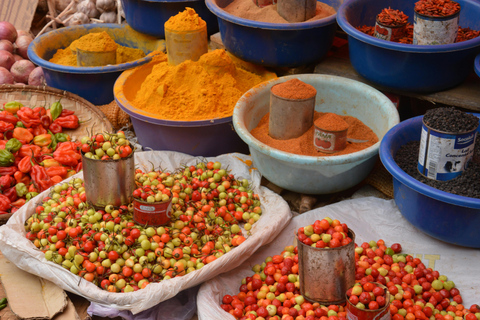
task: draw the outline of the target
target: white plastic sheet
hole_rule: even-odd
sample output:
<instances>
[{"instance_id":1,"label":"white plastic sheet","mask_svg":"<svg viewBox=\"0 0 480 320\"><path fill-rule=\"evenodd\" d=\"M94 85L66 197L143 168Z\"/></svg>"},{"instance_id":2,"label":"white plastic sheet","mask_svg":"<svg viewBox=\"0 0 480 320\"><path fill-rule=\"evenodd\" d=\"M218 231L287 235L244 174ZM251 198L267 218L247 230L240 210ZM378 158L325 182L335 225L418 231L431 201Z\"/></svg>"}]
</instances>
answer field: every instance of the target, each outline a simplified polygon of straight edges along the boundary
<instances>
[{"instance_id":1,"label":"white plastic sheet","mask_svg":"<svg viewBox=\"0 0 480 320\"><path fill-rule=\"evenodd\" d=\"M373 197L368 197L351 200L347 200L328 206L316 209L295 217L276 239L253 255L238 268L206 282L201 286L197 296L197 313L200 320L223 320L235 318L220 308L221 299L226 294L238 294L241 279L252 274L251 267L258 263L262 263L266 257L280 253L285 246L294 244L294 231L303 226L311 224L317 219L321 219L328 216L346 223L356 234L356 242L359 246L362 242L383 239L388 246L396 242L402 245L403 251L421 259L424 264L445 275L456 284L462 295L466 308L480 301L480 279L478 275L478 263L480 259L480 250L459 247L445 243L430 237L418 230L406 220L401 215L393 200L384 200Z\"/></svg>"},{"instance_id":2,"label":"white plastic sheet","mask_svg":"<svg viewBox=\"0 0 480 320\"><path fill-rule=\"evenodd\" d=\"M122 310L130 310L133 315L150 308L174 296L181 291L195 286L222 273L233 269L237 267L259 248L273 240L278 233L288 224L291 218L291 213L287 203L279 196L266 188L260 186L260 173L247 165L251 161L248 156L241 154L227 154L207 160L220 161L224 167L230 169L237 179L247 178L261 198L263 214L260 220L252 227L251 234L244 243L220 258L200 269L181 277L177 277L169 280L151 284L144 289L129 293L110 293L71 273L59 265L46 260L43 253L36 249L30 241L25 238L24 221L33 214L36 203L48 194L47 190L25 205L11 217L6 225L0 227L0 249L3 255L21 269L51 281L63 289L84 297L101 306ZM136 163L140 168L150 169L152 165L159 166L164 170L173 170L182 165L192 165L203 159L179 153L155 151L135 153ZM83 177L81 172L73 177Z\"/></svg>"}]
</instances>

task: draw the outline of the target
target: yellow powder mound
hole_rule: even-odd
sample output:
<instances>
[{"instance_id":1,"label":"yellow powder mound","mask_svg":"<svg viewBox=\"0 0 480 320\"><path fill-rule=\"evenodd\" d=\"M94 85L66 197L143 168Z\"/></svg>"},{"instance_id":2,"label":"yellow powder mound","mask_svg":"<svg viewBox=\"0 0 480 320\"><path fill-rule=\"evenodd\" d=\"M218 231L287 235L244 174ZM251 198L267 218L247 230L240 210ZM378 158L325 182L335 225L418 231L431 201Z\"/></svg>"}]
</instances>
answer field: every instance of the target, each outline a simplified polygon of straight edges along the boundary
<instances>
[{"instance_id":1,"label":"yellow powder mound","mask_svg":"<svg viewBox=\"0 0 480 320\"><path fill-rule=\"evenodd\" d=\"M164 27L170 30L179 31L187 31L200 29L206 26L206 22L196 13L194 9L187 7L186 6L186 10L176 15L171 17L165 22Z\"/></svg>"}]
</instances>

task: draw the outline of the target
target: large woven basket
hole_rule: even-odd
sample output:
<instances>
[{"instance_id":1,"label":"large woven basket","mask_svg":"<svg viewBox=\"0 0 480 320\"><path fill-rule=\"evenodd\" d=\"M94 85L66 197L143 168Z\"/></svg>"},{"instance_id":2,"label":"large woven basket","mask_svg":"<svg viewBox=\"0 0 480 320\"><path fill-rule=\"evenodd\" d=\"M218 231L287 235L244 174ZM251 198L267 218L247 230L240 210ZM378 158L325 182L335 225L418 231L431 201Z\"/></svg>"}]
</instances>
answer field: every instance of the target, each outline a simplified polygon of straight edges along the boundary
<instances>
[{"instance_id":1,"label":"large woven basket","mask_svg":"<svg viewBox=\"0 0 480 320\"><path fill-rule=\"evenodd\" d=\"M48 107L53 103L60 100L64 109L75 111L81 122L80 127L74 130L65 130L64 132L69 134L74 139L79 139L84 136L102 132L113 132L113 126L105 115L97 107L86 100L72 93L46 86L42 87L23 85L0 85L0 107L6 102L13 101L21 102L25 106L31 107L40 106L44 106ZM0 215L0 225L6 223L11 214Z\"/></svg>"}]
</instances>

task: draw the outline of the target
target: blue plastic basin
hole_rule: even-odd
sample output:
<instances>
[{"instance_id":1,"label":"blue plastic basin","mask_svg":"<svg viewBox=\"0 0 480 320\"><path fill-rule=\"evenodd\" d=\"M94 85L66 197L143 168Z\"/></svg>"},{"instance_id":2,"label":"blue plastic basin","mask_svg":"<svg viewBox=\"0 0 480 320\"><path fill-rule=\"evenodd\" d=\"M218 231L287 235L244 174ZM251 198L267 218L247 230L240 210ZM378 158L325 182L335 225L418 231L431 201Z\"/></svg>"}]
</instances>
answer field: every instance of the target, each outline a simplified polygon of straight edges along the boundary
<instances>
[{"instance_id":1,"label":"blue plastic basin","mask_svg":"<svg viewBox=\"0 0 480 320\"><path fill-rule=\"evenodd\" d=\"M227 50L243 60L264 66L277 67L296 67L313 63L318 61L327 54L332 45L336 29L336 14L316 21L297 23L284 23L280 24L260 22L237 17L226 12L219 6L217 0L205 0L207 7L217 16L222 42ZM340 6L342 0L325 0L324 2L337 10Z\"/></svg>"},{"instance_id":2,"label":"blue plastic basin","mask_svg":"<svg viewBox=\"0 0 480 320\"><path fill-rule=\"evenodd\" d=\"M120 45L141 49L147 54L155 50L164 50L164 42L152 37L141 34L126 25L110 24L87 24L62 28L49 32L34 39L28 49L28 55L32 62L43 68L46 82L48 86L74 93L96 105L108 104L114 100L113 89L114 84L119 75L125 70L139 66L152 60L149 56L129 63L100 67L77 67L65 66L49 62L58 49L63 49L69 46L71 42L89 33L105 31Z\"/></svg>"},{"instance_id":3,"label":"blue plastic basin","mask_svg":"<svg viewBox=\"0 0 480 320\"><path fill-rule=\"evenodd\" d=\"M164 23L172 16L174 16L180 12L184 11L186 7L193 8L207 24L207 31L209 35L218 32L218 24L216 16L211 13L207 8L203 0L152 0L148 1L142 0L122 0L122 4L124 9L126 21L132 28L139 32L159 38L164 38Z\"/></svg>"},{"instance_id":4,"label":"blue plastic basin","mask_svg":"<svg viewBox=\"0 0 480 320\"><path fill-rule=\"evenodd\" d=\"M364 25L373 26L375 22L375 16L385 8L399 9L409 16L409 22L413 24L413 7L416 0L347 0L342 5L337 14L338 25L348 34L350 60L354 68L360 75L374 83L388 88L413 92L430 92L439 91L456 86L466 79L471 72L471 67L475 57L480 51L480 37L459 43L427 46L423 45L402 44L379 39L365 34L354 28ZM475 30L480 30L480 2L473 0L458 0L462 7L459 22L460 27L468 27Z\"/></svg>"},{"instance_id":5,"label":"blue plastic basin","mask_svg":"<svg viewBox=\"0 0 480 320\"><path fill-rule=\"evenodd\" d=\"M239 137L233 128L232 117L228 117L201 121L177 121L158 119L155 114L149 113L137 108L131 104L144 79L152 70L154 64L148 64L138 68L123 72L119 77L115 83L115 100L122 110L129 114L139 143L144 147L150 148L154 150L164 150L180 152L195 156L216 156L227 153L238 152L248 154L248 147Z\"/></svg>"},{"instance_id":6,"label":"blue plastic basin","mask_svg":"<svg viewBox=\"0 0 480 320\"><path fill-rule=\"evenodd\" d=\"M480 77L480 53L475 59L474 66L476 74Z\"/></svg>"},{"instance_id":7,"label":"blue plastic basin","mask_svg":"<svg viewBox=\"0 0 480 320\"><path fill-rule=\"evenodd\" d=\"M394 197L397 206L404 217L418 229L433 237L446 242L467 247L480 248L480 199L470 198L456 195L439 190L422 183L407 174L395 163L394 156L401 146L411 141L419 141L421 136L422 116L418 116L402 122L388 131L380 145L380 157L383 164L393 177Z\"/></svg>"}]
</instances>

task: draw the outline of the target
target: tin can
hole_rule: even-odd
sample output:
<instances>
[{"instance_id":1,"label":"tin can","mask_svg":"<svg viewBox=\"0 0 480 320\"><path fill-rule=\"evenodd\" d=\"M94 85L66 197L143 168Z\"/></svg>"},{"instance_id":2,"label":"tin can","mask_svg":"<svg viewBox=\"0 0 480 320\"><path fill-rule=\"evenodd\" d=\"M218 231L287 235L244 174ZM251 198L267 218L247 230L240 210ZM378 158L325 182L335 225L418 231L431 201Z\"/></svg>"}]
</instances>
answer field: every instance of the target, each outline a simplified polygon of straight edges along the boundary
<instances>
[{"instance_id":1,"label":"tin can","mask_svg":"<svg viewBox=\"0 0 480 320\"><path fill-rule=\"evenodd\" d=\"M116 53L117 49L112 50L108 51L89 51L83 50L77 47L76 50L77 66L84 67L92 67L112 65L116 65Z\"/></svg>"},{"instance_id":2,"label":"tin can","mask_svg":"<svg viewBox=\"0 0 480 320\"><path fill-rule=\"evenodd\" d=\"M201 28L196 30L181 31L171 30L165 27L165 38L167 50L167 57L169 65L177 65L187 60L197 61L202 55L208 52L208 42L207 27L206 24Z\"/></svg>"},{"instance_id":3,"label":"tin can","mask_svg":"<svg viewBox=\"0 0 480 320\"><path fill-rule=\"evenodd\" d=\"M315 0L277 0L277 10L278 14L286 20L291 23L298 22L303 22L310 19L314 17L316 13L317 1Z\"/></svg>"},{"instance_id":4,"label":"tin can","mask_svg":"<svg viewBox=\"0 0 480 320\"><path fill-rule=\"evenodd\" d=\"M307 245L297 239L298 253L300 292L306 299L313 303L317 302L321 304L340 304L345 302L346 298L345 293L347 289L353 286L355 282L355 254L354 250L355 244L355 233L350 229L348 229L348 235L352 240L348 245L335 248L318 248Z\"/></svg>"},{"instance_id":5,"label":"tin can","mask_svg":"<svg viewBox=\"0 0 480 320\"><path fill-rule=\"evenodd\" d=\"M272 138L282 140L297 138L310 129L313 123L315 104L315 95L306 99L289 99L278 96L271 92L270 97L269 130L269 134Z\"/></svg>"},{"instance_id":6,"label":"tin can","mask_svg":"<svg viewBox=\"0 0 480 320\"><path fill-rule=\"evenodd\" d=\"M138 225L157 226L165 225L171 220L171 215L172 199L162 202L154 202L152 203L136 199L135 198L133 202L134 206L134 210L133 219Z\"/></svg>"},{"instance_id":7,"label":"tin can","mask_svg":"<svg viewBox=\"0 0 480 320\"><path fill-rule=\"evenodd\" d=\"M374 36L377 38L389 41L393 41L397 42L406 35L405 34L406 23L402 25L396 26L391 26L383 24L376 19Z\"/></svg>"},{"instance_id":8,"label":"tin can","mask_svg":"<svg viewBox=\"0 0 480 320\"><path fill-rule=\"evenodd\" d=\"M424 15L414 12L413 44L418 45L433 45L450 44L455 42L457 35L460 10L458 12L448 16L440 17L436 17Z\"/></svg>"},{"instance_id":9,"label":"tin can","mask_svg":"<svg viewBox=\"0 0 480 320\"><path fill-rule=\"evenodd\" d=\"M422 127L420 144L417 168L420 174L430 179L444 181L450 180L461 175L467 167L469 162L473 156L476 137L476 129L465 133L460 133L444 132L433 129L427 125L422 120Z\"/></svg>"},{"instance_id":10,"label":"tin can","mask_svg":"<svg viewBox=\"0 0 480 320\"><path fill-rule=\"evenodd\" d=\"M333 153L344 150L346 146L347 142L347 134L348 128L344 130L338 131L333 131L325 130L315 125L314 132L313 143L317 150L326 153Z\"/></svg>"},{"instance_id":11,"label":"tin can","mask_svg":"<svg viewBox=\"0 0 480 320\"><path fill-rule=\"evenodd\" d=\"M134 154L133 152L127 157L116 160L98 160L87 158L82 153L83 172L86 196L87 201L96 207L103 208L108 205L118 206L127 205L131 202L133 192L135 188L135 165Z\"/></svg>"},{"instance_id":12,"label":"tin can","mask_svg":"<svg viewBox=\"0 0 480 320\"><path fill-rule=\"evenodd\" d=\"M375 282L376 285L381 287L385 289L386 295L386 299L385 297L386 302L385 306L376 310L361 309L357 307L350 302L348 298L346 298L347 303L346 306L346 318L349 320L390 320L390 295L388 291L386 286Z\"/></svg>"}]
</instances>

